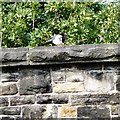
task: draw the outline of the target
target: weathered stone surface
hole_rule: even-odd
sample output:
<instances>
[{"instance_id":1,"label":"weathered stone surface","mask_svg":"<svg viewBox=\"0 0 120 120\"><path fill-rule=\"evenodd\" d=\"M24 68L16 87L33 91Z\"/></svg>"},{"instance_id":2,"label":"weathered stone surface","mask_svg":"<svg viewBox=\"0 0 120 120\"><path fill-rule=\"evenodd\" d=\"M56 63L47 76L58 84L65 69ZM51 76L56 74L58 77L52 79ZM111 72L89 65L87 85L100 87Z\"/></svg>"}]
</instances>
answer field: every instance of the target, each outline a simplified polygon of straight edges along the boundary
<instances>
[{"instance_id":1,"label":"weathered stone surface","mask_svg":"<svg viewBox=\"0 0 120 120\"><path fill-rule=\"evenodd\" d=\"M120 45L84 45L80 46L48 47L31 48L26 50L14 49L3 49L3 56L0 56L0 59L3 59L3 66L1 63L0 70L0 119L10 119L14 118L14 120L39 120L47 118L48 119L61 119L65 120L74 118L77 120L98 120L102 119L107 120L113 119L115 120L120 119L120 79L119 81L120 73L120 55Z\"/></svg>"},{"instance_id":2,"label":"weathered stone surface","mask_svg":"<svg viewBox=\"0 0 120 120\"><path fill-rule=\"evenodd\" d=\"M24 106L22 109L22 118L25 119L32 119L30 120L35 119L39 119L43 118L44 113L46 110L46 106L36 105L31 105L27 106Z\"/></svg>"},{"instance_id":3,"label":"weathered stone surface","mask_svg":"<svg viewBox=\"0 0 120 120\"><path fill-rule=\"evenodd\" d=\"M54 118L58 119L58 107L56 105L48 104L47 103L46 110L45 112L44 110L43 118L46 119L54 119Z\"/></svg>"},{"instance_id":4,"label":"weathered stone surface","mask_svg":"<svg viewBox=\"0 0 120 120\"><path fill-rule=\"evenodd\" d=\"M38 104L34 105L24 106L22 109L22 120L24 119L24 120L28 119L27 120L29 119L30 120L36 120L51 119L59 117L58 116L58 109L56 105L49 104L45 105L39 105Z\"/></svg>"},{"instance_id":5,"label":"weathered stone surface","mask_svg":"<svg viewBox=\"0 0 120 120\"><path fill-rule=\"evenodd\" d=\"M30 49L30 60L33 62L44 62L42 63L49 61L50 62L54 62L52 61L56 62L61 61L61 62L66 60L70 58L68 58L69 53L68 55L67 52L62 51L62 48L58 47L39 47L41 48ZM64 48L63 49L64 51Z\"/></svg>"},{"instance_id":6,"label":"weathered stone surface","mask_svg":"<svg viewBox=\"0 0 120 120\"><path fill-rule=\"evenodd\" d=\"M12 65L18 65L22 64L23 65L27 65L28 63L27 62L27 58L28 48L3 48L2 51L2 64L3 66L9 64L9 66Z\"/></svg>"},{"instance_id":7,"label":"weathered stone surface","mask_svg":"<svg viewBox=\"0 0 120 120\"><path fill-rule=\"evenodd\" d=\"M119 92L120 90L120 75L118 75L118 78L116 84L116 88Z\"/></svg>"},{"instance_id":8,"label":"weathered stone surface","mask_svg":"<svg viewBox=\"0 0 120 120\"><path fill-rule=\"evenodd\" d=\"M72 95L71 97L71 101L72 105L85 105L98 104L103 104L108 102L108 100L109 96L105 94L101 95L91 95L87 94L89 95Z\"/></svg>"},{"instance_id":9,"label":"weathered stone surface","mask_svg":"<svg viewBox=\"0 0 120 120\"><path fill-rule=\"evenodd\" d=\"M108 62L104 64L104 69L106 70L110 70L119 71L120 69L120 62L113 62L111 65L111 62Z\"/></svg>"},{"instance_id":10,"label":"weathered stone surface","mask_svg":"<svg viewBox=\"0 0 120 120\"><path fill-rule=\"evenodd\" d=\"M108 108L104 106L99 106L89 107L85 106L87 107L78 107L77 112L78 119L79 117L82 118L94 118L92 119L97 118L95 119L99 118L97 119L103 119L110 118L110 113L109 108Z\"/></svg>"},{"instance_id":11,"label":"weathered stone surface","mask_svg":"<svg viewBox=\"0 0 120 120\"><path fill-rule=\"evenodd\" d=\"M52 99L51 95L38 95L37 98L37 103L40 104L48 104L52 103Z\"/></svg>"},{"instance_id":12,"label":"weathered stone surface","mask_svg":"<svg viewBox=\"0 0 120 120\"><path fill-rule=\"evenodd\" d=\"M44 93L51 92L51 87L50 89L51 83L50 74L49 70L35 69L31 70L33 69L25 69L21 71L21 75L22 77L20 81L20 93L21 95L25 94L29 94Z\"/></svg>"},{"instance_id":13,"label":"weathered stone surface","mask_svg":"<svg viewBox=\"0 0 120 120\"><path fill-rule=\"evenodd\" d=\"M0 120L14 120L14 118L10 117L2 117Z\"/></svg>"},{"instance_id":14,"label":"weathered stone surface","mask_svg":"<svg viewBox=\"0 0 120 120\"><path fill-rule=\"evenodd\" d=\"M73 82L65 82L67 83L62 83L54 84L53 87L53 91L56 93L66 93L71 92L71 93L84 91L84 86L82 82L78 82L74 83L75 82L71 83Z\"/></svg>"},{"instance_id":15,"label":"weathered stone surface","mask_svg":"<svg viewBox=\"0 0 120 120\"><path fill-rule=\"evenodd\" d=\"M68 103L68 96L66 95L61 95L63 94L59 95L38 95L37 98L37 103L40 104L48 104L52 103L59 104L63 104Z\"/></svg>"},{"instance_id":16,"label":"weathered stone surface","mask_svg":"<svg viewBox=\"0 0 120 120\"><path fill-rule=\"evenodd\" d=\"M59 114L59 118L65 117L70 118L70 117L75 118L77 115L77 111L75 107L66 105L62 105L64 106L58 108Z\"/></svg>"},{"instance_id":17,"label":"weathered stone surface","mask_svg":"<svg viewBox=\"0 0 120 120\"><path fill-rule=\"evenodd\" d=\"M115 74L113 70L113 72L99 71L89 71L89 72L86 76L84 83L86 91L97 92L104 92L102 93L110 91L115 89L114 86L114 84L117 79L115 78L116 74L116 72Z\"/></svg>"},{"instance_id":18,"label":"weathered stone surface","mask_svg":"<svg viewBox=\"0 0 120 120\"><path fill-rule=\"evenodd\" d=\"M58 107L54 105L53 104L51 111L52 109L52 118L57 118L58 116ZM48 107L49 107L49 106L48 105Z\"/></svg>"},{"instance_id":19,"label":"weathered stone surface","mask_svg":"<svg viewBox=\"0 0 120 120\"><path fill-rule=\"evenodd\" d=\"M15 117L15 120L26 120L21 117Z\"/></svg>"},{"instance_id":20,"label":"weathered stone surface","mask_svg":"<svg viewBox=\"0 0 120 120\"><path fill-rule=\"evenodd\" d=\"M9 84L1 84L0 87L0 95L13 95L17 93L18 93L18 89L16 85L17 84L13 84L11 83Z\"/></svg>"},{"instance_id":21,"label":"weathered stone surface","mask_svg":"<svg viewBox=\"0 0 120 120\"><path fill-rule=\"evenodd\" d=\"M51 73L52 77L51 75L53 82L65 82L65 68L58 68L56 69L52 69L52 75Z\"/></svg>"},{"instance_id":22,"label":"weathered stone surface","mask_svg":"<svg viewBox=\"0 0 120 120\"><path fill-rule=\"evenodd\" d=\"M72 95L70 100L72 105L96 105L109 104L113 105L118 104L120 104L120 94L115 94L117 93L113 94L115 93L111 94L88 94L84 95L86 94L82 95Z\"/></svg>"},{"instance_id":23,"label":"weathered stone surface","mask_svg":"<svg viewBox=\"0 0 120 120\"><path fill-rule=\"evenodd\" d=\"M111 95L110 93L109 103L113 105L118 104L120 104L120 93L112 93Z\"/></svg>"},{"instance_id":24,"label":"weathered stone surface","mask_svg":"<svg viewBox=\"0 0 120 120\"><path fill-rule=\"evenodd\" d=\"M66 81L71 82L80 82L84 80L85 78L84 74L85 76L84 71L80 70L76 67L73 67L71 68L66 69Z\"/></svg>"},{"instance_id":25,"label":"weathered stone surface","mask_svg":"<svg viewBox=\"0 0 120 120\"><path fill-rule=\"evenodd\" d=\"M3 48L2 51L2 56L0 59L2 59L2 63L3 62L1 66L7 66L8 63L10 65L8 66L19 65L23 65L36 64L34 65L41 64L49 64L60 63L58 64L69 62L73 63L80 62L91 62L100 61L98 62L107 61L119 61L120 59L120 51L119 53L120 44L101 44L99 45L88 45L70 46L65 46L61 47L55 46L51 47L47 47L29 48ZM29 54L29 56L26 55ZM30 59L30 64L29 62Z\"/></svg>"},{"instance_id":26,"label":"weathered stone surface","mask_svg":"<svg viewBox=\"0 0 120 120\"><path fill-rule=\"evenodd\" d=\"M115 45L115 44L110 45L106 44L107 45L90 45L78 46L56 47L42 47L30 49L30 56L31 64L39 64L39 63L43 64L60 63L65 62L69 62L76 61L76 62L97 61L101 59L101 61L118 61L118 58L120 58L120 53L118 47L119 49L120 45L119 44Z\"/></svg>"},{"instance_id":27,"label":"weathered stone surface","mask_svg":"<svg viewBox=\"0 0 120 120\"><path fill-rule=\"evenodd\" d=\"M111 108L111 114L114 115L119 115L120 117L120 105L112 105Z\"/></svg>"},{"instance_id":28,"label":"weathered stone surface","mask_svg":"<svg viewBox=\"0 0 120 120\"><path fill-rule=\"evenodd\" d=\"M6 97L1 97L0 100L0 107L7 106L9 105L8 98Z\"/></svg>"},{"instance_id":29,"label":"weathered stone surface","mask_svg":"<svg viewBox=\"0 0 120 120\"><path fill-rule=\"evenodd\" d=\"M4 82L17 82L20 77L19 73L2 73L1 77L1 81Z\"/></svg>"},{"instance_id":30,"label":"weathered stone surface","mask_svg":"<svg viewBox=\"0 0 120 120\"><path fill-rule=\"evenodd\" d=\"M10 100L10 105L13 106L19 105L30 104L34 104L35 102L35 96L34 96L28 95L30 96L19 96L11 97Z\"/></svg>"},{"instance_id":31,"label":"weathered stone surface","mask_svg":"<svg viewBox=\"0 0 120 120\"><path fill-rule=\"evenodd\" d=\"M4 108L0 108L0 115L20 115L21 111L21 108L19 107L2 107Z\"/></svg>"},{"instance_id":32,"label":"weathered stone surface","mask_svg":"<svg viewBox=\"0 0 120 120\"><path fill-rule=\"evenodd\" d=\"M60 95L53 95L52 97L53 103L58 104L63 104L68 103L69 99L68 97L70 97L68 95L64 95L60 94L62 95L58 94Z\"/></svg>"},{"instance_id":33,"label":"weathered stone surface","mask_svg":"<svg viewBox=\"0 0 120 120\"><path fill-rule=\"evenodd\" d=\"M120 120L120 117L112 117L114 118L110 118L113 120Z\"/></svg>"}]
</instances>

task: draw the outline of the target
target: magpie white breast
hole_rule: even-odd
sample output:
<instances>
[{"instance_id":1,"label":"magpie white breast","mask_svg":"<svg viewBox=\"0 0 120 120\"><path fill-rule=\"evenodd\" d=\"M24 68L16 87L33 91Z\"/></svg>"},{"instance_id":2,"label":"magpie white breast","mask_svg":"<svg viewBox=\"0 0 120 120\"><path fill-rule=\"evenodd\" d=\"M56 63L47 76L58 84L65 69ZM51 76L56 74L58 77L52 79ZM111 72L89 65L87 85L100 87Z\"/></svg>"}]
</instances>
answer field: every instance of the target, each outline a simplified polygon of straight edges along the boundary
<instances>
[{"instance_id":1,"label":"magpie white breast","mask_svg":"<svg viewBox=\"0 0 120 120\"><path fill-rule=\"evenodd\" d=\"M43 44L42 43L42 47L43 45L52 44L54 46L59 46L64 45L65 40L66 38L66 34L63 32L59 34L55 34L55 35L51 37L51 39L47 41Z\"/></svg>"}]
</instances>

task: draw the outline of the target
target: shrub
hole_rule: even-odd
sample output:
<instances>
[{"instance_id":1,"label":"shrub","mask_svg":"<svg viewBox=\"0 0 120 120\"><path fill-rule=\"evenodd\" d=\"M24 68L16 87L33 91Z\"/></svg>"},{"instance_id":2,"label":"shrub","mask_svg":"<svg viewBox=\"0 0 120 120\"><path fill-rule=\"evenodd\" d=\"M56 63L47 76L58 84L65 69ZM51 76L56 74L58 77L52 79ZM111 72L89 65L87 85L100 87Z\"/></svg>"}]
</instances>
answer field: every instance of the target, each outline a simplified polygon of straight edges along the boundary
<instances>
[{"instance_id":1,"label":"shrub","mask_svg":"<svg viewBox=\"0 0 120 120\"><path fill-rule=\"evenodd\" d=\"M5 47L34 47L38 45L40 42L40 44L45 42L46 40L50 39L50 37L53 33L54 29L59 29L59 30L67 33L67 39L65 43L67 45L93 44L108 43L117 43L120 41L119 30L119 10L119 6L117 3L107 4L103 4L88 2L76 2L74 6L72 2L51 2L45 3L41 2L3 2L2 5L2 46Z\"/></svg>"}]
</instances>

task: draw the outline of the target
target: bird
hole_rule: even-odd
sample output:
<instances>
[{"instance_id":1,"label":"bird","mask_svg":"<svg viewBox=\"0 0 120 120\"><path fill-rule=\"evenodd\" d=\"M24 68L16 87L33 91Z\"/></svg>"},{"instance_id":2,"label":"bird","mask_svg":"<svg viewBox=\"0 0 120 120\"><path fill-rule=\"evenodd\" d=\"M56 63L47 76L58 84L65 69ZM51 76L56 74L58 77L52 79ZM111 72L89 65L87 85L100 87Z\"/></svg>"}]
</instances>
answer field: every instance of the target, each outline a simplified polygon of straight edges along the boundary
<instances>
[{"instance_id":1,"label":"bird","mask_svg":"<svg viewBox=\"0 0 120 120\"><path fill-rule=\"evenodd\" d=\"M51 39L47 41L43 44L41 45L43 46L48 44L52 44L54 46L63 46L66 38L66 33L62 32L59 34L54 34L51 38Z\"/></svg>"}]
</instances>

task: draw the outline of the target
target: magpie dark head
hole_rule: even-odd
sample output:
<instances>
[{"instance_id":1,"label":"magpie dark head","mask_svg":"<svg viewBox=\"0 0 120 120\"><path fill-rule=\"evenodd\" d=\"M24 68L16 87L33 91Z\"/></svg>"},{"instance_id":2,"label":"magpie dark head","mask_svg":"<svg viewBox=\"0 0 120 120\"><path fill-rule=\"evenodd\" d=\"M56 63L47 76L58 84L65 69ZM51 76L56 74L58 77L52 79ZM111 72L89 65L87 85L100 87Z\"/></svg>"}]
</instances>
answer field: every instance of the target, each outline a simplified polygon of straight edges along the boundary
<instances>
[{"instance_id":1,"label":"magpie dark head","mask_svg":"<svg viewBox=\"0 0 120 120\"><path fill-rule=\"evenodd\" d=\"M66 37L66 33L62 32L59 34L62 35L62 41L64 44Z\"/></svg>"},{"instance_id":2,"label":"magpie dark head","mask_svg":"<svg viewBox=\"0 0 120 120\"><path fill-rule=\"evenodd\" d=\"M53 34L59 34L60 31L57 29L55 29L51 32L53 32Z\"/></svg>"}]
</instances>

